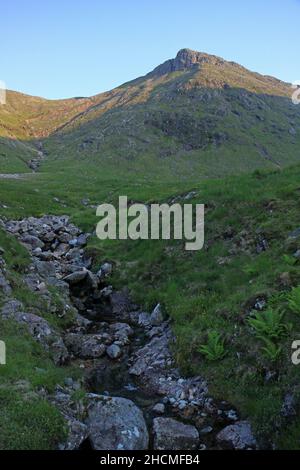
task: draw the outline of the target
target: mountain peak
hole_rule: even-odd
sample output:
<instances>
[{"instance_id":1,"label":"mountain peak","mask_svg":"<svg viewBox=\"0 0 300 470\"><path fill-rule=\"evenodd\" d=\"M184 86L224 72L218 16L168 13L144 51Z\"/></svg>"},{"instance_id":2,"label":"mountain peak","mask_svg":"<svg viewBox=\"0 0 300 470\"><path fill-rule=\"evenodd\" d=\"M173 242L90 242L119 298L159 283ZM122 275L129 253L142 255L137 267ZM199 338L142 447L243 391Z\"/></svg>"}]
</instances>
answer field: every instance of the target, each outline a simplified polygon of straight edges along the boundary
<instances>
[{"instance_id":1,"label":"mountain peak","mask_svg":"<svg viewBox=\"0 0 300 470\"><path fill-rule=\"evenodd\" d=\"M221 58L201 52L197 51L188 48L184 48L179 50L175 58L168 60L154 69L148 76L158 76L178 71L182 71L198 67L205 62L210 62L217 63L224 62Z\"/></svg>"}]
</instances>

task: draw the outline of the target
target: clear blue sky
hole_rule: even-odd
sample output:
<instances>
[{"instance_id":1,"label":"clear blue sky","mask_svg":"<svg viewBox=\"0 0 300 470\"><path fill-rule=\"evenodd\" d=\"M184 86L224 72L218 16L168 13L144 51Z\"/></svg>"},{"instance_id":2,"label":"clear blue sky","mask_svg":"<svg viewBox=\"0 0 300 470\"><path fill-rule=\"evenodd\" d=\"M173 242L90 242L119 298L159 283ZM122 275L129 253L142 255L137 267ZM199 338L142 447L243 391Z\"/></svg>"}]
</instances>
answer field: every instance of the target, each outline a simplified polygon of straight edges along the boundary
<instances>
[{"instance_id":1,"label":"clear blue sky","mask_svg":"<svg viewBox=\"0 0 300 470\"><path fill-rule=\"evenodd\" d=\"M0 50L0 79L5 81L8 88L50 98L92 95L107 90L146 73L164 60L174 57L179 49L186 47L215 54L240 63L253 70L272 75L290 82L300 79L299 40L300 0L114 0L12 0L1 3Z\"/></svg>"}]
</instances>

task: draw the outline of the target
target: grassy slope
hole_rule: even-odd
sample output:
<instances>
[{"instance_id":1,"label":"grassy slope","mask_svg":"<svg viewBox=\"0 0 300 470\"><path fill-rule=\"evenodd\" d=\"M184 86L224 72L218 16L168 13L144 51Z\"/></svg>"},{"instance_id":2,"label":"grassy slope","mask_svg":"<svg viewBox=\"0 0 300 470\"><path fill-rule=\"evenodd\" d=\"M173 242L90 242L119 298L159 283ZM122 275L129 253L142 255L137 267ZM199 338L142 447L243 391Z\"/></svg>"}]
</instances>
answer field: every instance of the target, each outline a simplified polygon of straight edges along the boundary
<instances>
[{"instance_id":1,"label":"grassy slope","mask_svg":"<svg viewBox=\"0 0 300 470\"><path fill-rule=\"evenodd\" d=\"M137 301L150 309L158 301L162 302L172 319L177 338L176 357L185 372L203 374L208 377L214 393L233 402L246 417L250 416L259 435L269 436L284 447L298 447L299 420L295 418L290 425L282 421L279 414L284 394L289 390L297 390L300 370L291 364L291 341L299 337L300 318L289 311L287 297L291 287L300 284L300 266L293 263L293 253L300 248L300 241L288 242L288 233L299 226L299 188L300 166L268 173L263 173L198 182L170 182L158 183L144 179L118 179L100 171L72 166L67 172L57 171L52 179L47 172L36 175L34 181L3 181L0 190L0 199L10 207L1 211L11 218L48 213L70 213L75 222L87 230L93 230L96 223L95 211L82 205L81 200L89 196L92 205L108 201L116 202L119 194L126 194L132 200L148 202L170 200L174 195L183 194L190 190L197 190L197 195L192 202L207 203L205 249L195 253L185 252L181 242L113 241L101 242L95 239L91 241L90 248L99 260L112 260L116 267L113 281L116 286L128 285ZM266 296L270 309L281 308L285 314L284 323L294 326L278 341L283 350L278 360L273 362L264 356L262 340L256 337L246 321L249 301L261 295ZM209 362L199 352L199 345L206 343L208 331L218 331L225 340L226 356L221 361ZM268 250L257 255L256 244L261 236L267 238ZM267 370L276 372L276 378L266 383L264 377ZM289 285L283 286L280 280L281 273L288 273ZM16 187L23 195L21 207ZM279 423L281 432L275 431ZM61 202L53 201L57 196Z\"/></svg>"},{"instance_id":2,"label":"grassy slope","mask_svg":"<svg viewBox=\"0 0 300 470\"><path fill-rule=\"evenodd\" d=\"M289 96L290 88L285 84L253 74L240 67L226 63L218 68L205 64L198 73L189 71L172 73L167 76L141 79L116 90L118 98L115 104L111 99L107 108L97 107L65 126L62 132L55 133L45 144L51 157L67 166L76 161L99 165L102 171L128 173L134 176L150 176L155 179L170 178L191 180L191 174L197 177L216 177L259 169L270 169L299 162L300 136L299 132L300 120L299 108L293 105Z\"/></svg>"},{"instance_id":3,"label":"grassy slope","mask_svg":"<svg viewBox=\"0 0 300 470\"><path fill-rule=\"evenodd\" d=\"M32 450L37 449L54 449L65 435L64 421L58 411L36 392L42 388L51 393L57 384L62 384L66 376L80 377L80 373L74 369L69 367L60 368L55 366L50 357L42 348L27 332L26 328L10 320L0 320L0 339L6 343L7 359L7 364L0 367L0 449ZM7 267L7 276L13 289L13 297L23 302L25 309L44 317L57 328L63 328L59 320L47 313L47 307L38 296L29 291L22 281L22 276L29 262L27 251L18 243L14 237L8 235L0 228L0 246L5 250L4 257ZM4 300L0 295L0 309Z\"/></svg>"},{"instance_id":4,"label":"grassy slope","mask_svg":"<svg viewBox=\"0 0 300 470\"><path fill-rule=\"evenodd\" d=\"M51 101L8 91L6 106L0 106L0 172L28 171L26 164L32 157L41 144L54 163L67 168L75 162L99 165L103 171L113 174L129 173L133 176L150 176L156 179L169 178L190 180L191 174L201 177L216 177L261 169L282 167L299 162L300 134L300 109L292 104L290 86L273 78L262 76L233 63L207 55L207 61L194 68L175 72L165 75L155 72L123 85L109 92L87 98Z\"/></svg>"},{"instance_id":5,"label":"grassy slope","mask_svg":"<svg viewBox=\"0 0 300 470\"><path fill-rule=\"evenodd\" d=\"M288 232L299 226L299 186L300 166L279 171L278 164L282 167L299 161L299 108L292 107L287 85L252 73L226 63L220 68L206 66L205 73L175 73L168 77L142 78L95 99L92 104L85 100L79 105L71 100L72 110L61 102L39 102L40 112L34 107L34 119L20 132L20 125L24 120L22 104L19 112L12 111L9 133L2 128L3 145L11 150L5 150L0 172L27 171L23 159L30 159L31 151L26 156L21 142L13 142L17 147L17 152L12 146L11 133L31 147L41 140L49 156L31 180L0 180L0 202L8 208L0 208L0 215L11 218L50 213L71 215L76 223L86 230L94 230L96 222L95 210L85 207L81 201L88 197L91 204L117 201L118 196L123 194L136 201L165 201L191 190L198 191L194 201L207 204L205 249L197 253L187 253L180 242L101 242L95 239L90 242L90 248L99 260L108 259L115 263L114 285L120 286L128 285L137 300L150 309L158 301L162 302L172 319L177 338L176 355L179 363L187 373L198 373L207 375L215 394L232 401L246 417L250 416L259 434L272 437L282 447L299 448L300 421L296 418L290 423L281 423L279 413L285 391L297 388L300 371L290 360L290 346L299 329L299 318L289 311L286 293L300 282L299 265L292 262L292 256L300 242L287 242ZM6 339L15 345L15 364L1 370L7 391L17 379L29 375L30 389L42 382L52 387L60 373L30 339L22 336L7 325ZM281 308L285 314L285 324L292 324L294 328L279 340L283 352L276 363L264 357L262 341L257 338L245 320L248 312L247 302L259 295L267 296L270 309ZM225 340L226 357L211 364L199 352L199 346L207 341L207 331L218 331ZM2 407L3 422L19 420L19 407ZM268 240L269 250L256 254L256 244L261 235ZM269 173L258 172L237 177L214 178L232 173L249 172L258 168L267 169ZM32 300L16 282L15 294L30 306ZM225 131L230 137L221 145L211 143L215 135ZM199 139L197 122L214 124ZM52 446L52 440L31 443L24 438L20 445ZM41 362L47 373L40 380L33 368ZM289 273L290 285L284 287L279 280L281 273ZM277 372L276 378L268 382L264 380L266 370ZM20 352L26 346L31 360L25 364ZM49 139L44 137L65 123L69 123ZM186 150L185 145L193 141L197 148ZM56 419L53 414L51 428L55 435ZM41 423L33 419L33 434ZM145 125L145 113L152 123ZM17 276L15 267L11 266L12 276ZM223 88L227 82L232 88Z\"/></svg>"}]
</instances>

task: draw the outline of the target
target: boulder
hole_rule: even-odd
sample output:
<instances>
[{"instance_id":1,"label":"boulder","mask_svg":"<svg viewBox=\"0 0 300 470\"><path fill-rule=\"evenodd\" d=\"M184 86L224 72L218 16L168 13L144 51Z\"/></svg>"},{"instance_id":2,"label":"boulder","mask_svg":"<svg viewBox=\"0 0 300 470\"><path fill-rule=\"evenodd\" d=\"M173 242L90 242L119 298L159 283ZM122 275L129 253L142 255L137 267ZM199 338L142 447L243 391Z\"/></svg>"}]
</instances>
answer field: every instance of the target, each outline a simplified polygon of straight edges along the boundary
<instances>
[{"instance_id":1,"label":"boulder","mask_svg":"<svg viewBox=\"0 0 300 470\"><path fill-rule=\"evenodd\" d=\"M25 234L21 236L21 241L25 244L30 246L32 250L36 249L37 248L42 248L44 247L44 243L37 237L32 235L26 234Z\"/></svg>"},{"instance_id":2,"label":"boulder","mask_svg":"<svg viewBox=\"0 0 300 470\"><path fill-rule=\"evenodd\" d=\"M218 433L216 437L218 443L232 449L241 450L256 448L257 445L255 437L253 435L250 423L246 421L241 421L234 424L228 426Z\"/></svg>"},{"instance_id":3,"label":"boulder","mask_svg":"<svg viewBox=\"0 0 300 470\"><path fill-rule=\"evenodd\" d=\"M93 358L98 358L104 355L106 348L104 341L103 335L69 333L65 337L65 343L69 351L73 353L75 356L86 359Z\"/></svg>"},{"instance_id":4,"label":"boulder","mask_svg":"<svg viewBox=\"0 0 300 470\"><path fill-rule=\"evenodd\" d=\"M80 270L82 271L77 271L72 273L68 275L63 280L71 285L73 285L77 284L85 279L87 275L87 270Z\"/></svg>"},{"instance_id":5,"label":"boulder","mask_svg":"<svg viewBox=\"0 0 300 470\"><path fill-rule=\"evenodd\" d=\"M109 397L92 395L92 399L88 412L87 424L90 442L94 450L144 450L148 448L149 437L146 424L141 410L131 401L127 399L118 397Z\"/></svg>"},{"instance_id":6,"label":"boulder","mask_svg":"<svg viewBox=\"0 0 300 470\"><path fill-rule=\"evenodd\" d=\"M290 392L285 395L281 410L281 415L286 418L289 418L297 415L296 406L297 405L295 397L293 393Z\"/></svg>"},{"instance_id":7,"label":"boulder","mask_svg":"<svg viewBox=\"0 0 300 470\"><path fill-rule=\"evenodd\" d=\"M97 274L98 277L101 278L110 275L112 272L113 267L112 264L105 262L100 268Z\"/></svg>"},{"instance_id":8,"label":"boulder","mask_svg":"<svg viewBox=\"0 0 300 470\"><path fill-rule=\"evenodd\" d=\"M34 267L36 272L44 279L46 279L50 277L55 277L56 269L56 267L54 263L50 261L35 260L33 264Z\"/></svg>"},{"instance_id":9,"label":"boulder","mask_svg":"<svg viewBox=\"0 0 300 470\"><path fill-rule=\"evenodd\" d=\"M162 403L158 403L155 405L154 406L152 410L153 412L160 415L165 413L165 405Z\"/></svg>"},{"instance_id":10,"label":"boulder","mask_svg":"<svg viewBox=\"0 0 300 470\"><path fill-rule=\"evenodd\" d=\"M197 430L194 426L184 424L172 418L155 418L153 422L154 446L154 450L194 450L198 448L199 444L199 434Z\"/></svg>"}]
</instances>

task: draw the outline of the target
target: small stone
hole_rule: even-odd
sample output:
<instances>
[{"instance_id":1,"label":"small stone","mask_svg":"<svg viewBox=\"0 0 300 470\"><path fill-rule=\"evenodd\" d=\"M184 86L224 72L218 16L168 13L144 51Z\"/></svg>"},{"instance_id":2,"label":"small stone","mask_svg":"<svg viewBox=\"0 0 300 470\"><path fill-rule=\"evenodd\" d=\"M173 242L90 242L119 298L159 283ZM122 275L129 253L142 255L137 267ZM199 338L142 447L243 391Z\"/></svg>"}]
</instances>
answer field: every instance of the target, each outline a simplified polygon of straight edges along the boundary
<instances>
[{"instance_id":1,"label":"small stone","mask_svg":"<svg viewBox=\"0 0 300 470\"><path fill-rule=\"evenodd\" d=\"M297 414L296 409L296 403L295 396L291 393L287 393L284 398L284 401L281 410L281 415L286 418L288 418L296 415Z\"/></svg>"},{"instance_id":2,"label":"small stone","mask_svg":"<svg viewBox=\"0 0 300 470\"><path fill-rule=\"evenodd\" d=\"M180 410L184 410L186 408L187 404L188 403L184 400L180 400L178 404L178 409Z\"/></svg>"},{"instance_id":3,"label":"small stone","mask_svg":"<svg viewBox=\"0 0 300 470\"><path fill-rule=\"evenodd\" d=\"M208 426L200 430L200 434L204 435L207 434L211 433L213 430L214 429L210 426Z\"/></svg>"},{"instance_id":4,"label":"small stone","mask_svg":"<svg viewBox=\"0 0 300 470\"><path fill-rule=\"evenodd\" d=\"M298 228L293 231L289 233L288 237L291 239L295 239L300 238L300 228Z\"/></svg>"},{"instance_id":5,"label":"small stone","mask_svg":"<svg viewBox=\"0 0 300 470\"><path fill-rule=\"evenodd\" d=\"M68 387L72 387L73 385L73 379L68 377L64 379L64 384Z\"/></svg>"},{"instance_id":6,"label":"small stone","mask_svg":"<svg viewBox=\"0 0 300 470\"><path fill-rule=\"evenodd\" d=\"M164 414L165 412L165 405L162 403L157 403L153 408L153 412L157 414Z\"/></svg>"},{"instance_id":7,"label":"small stone","mask_svg":"<svg viewBox=\"0 0 300 470\"><path fill-rule=\"evenodd\" d=\"M64 280L65 281L72 285L80 282L86 278L87 274L87 270L83 270L81 271L77 271L65 277Z\"/></svg>"},{"instance_id":8,"label":"small stone","mask_svg":"<svg viewBox=\"0 0 300 470\"><path fill-rule=\"evenodd\" d=\"M230 411L226 411L225 414L228 419L232 421L238 421L238 416L236 411L234 410L228 410Z\"/></svg>"},{"instance_id":9,"label":"small stone","mask_svg":"<svg viewBox=\"0 0 300 470\"><path fill-rule=\"evenodd\" d=\"M45 292L47 289L45 282L42 282L37 285L37 290L41 292Z\"/></svg>"},{"instance_id":10,"label":"small stone","mask_svg":"<svg viewBox=\"0 0 300 470\"><path fill-rule=\"evenodd\" d=\"M105 277L111 274L112 272L113 267L112 264L105 262L100 268L97 274L98 278Z\"/></svg>"},{"instance_id":11,"label":"small stone","mask_svg":"<svg viewBox=\"0 0 300 470\"><path fill-rule=\"evenodd\" d=\"M116 359L120 357L122 353L121 349L120 348L117 344L113 343L113 344L108 347L107 346L106 352L108 356L112 359Z\"/></svg>"}]
</instances>

